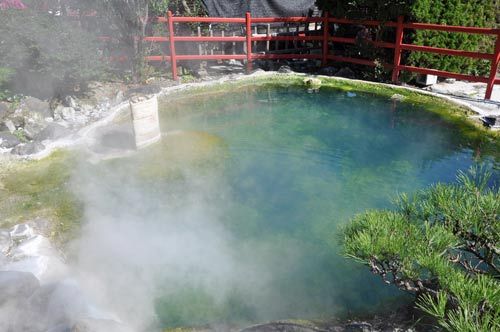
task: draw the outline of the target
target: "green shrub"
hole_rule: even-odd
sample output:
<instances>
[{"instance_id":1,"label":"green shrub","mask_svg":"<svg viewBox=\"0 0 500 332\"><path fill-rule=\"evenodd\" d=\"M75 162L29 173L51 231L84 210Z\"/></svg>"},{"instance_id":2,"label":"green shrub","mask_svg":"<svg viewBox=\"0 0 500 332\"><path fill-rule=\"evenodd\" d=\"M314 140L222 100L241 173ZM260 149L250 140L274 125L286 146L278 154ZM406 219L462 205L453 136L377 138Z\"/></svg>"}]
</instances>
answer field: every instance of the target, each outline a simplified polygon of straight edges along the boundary
<instances>
[{"instance_id":1,"label":"green shrub","mask_svg":"<svg viewBox=\"0 0 500 332\"><path fill-rule=\"evenodd\" d=\"M0 87L7 83L8 81L11 77L13 73L13 70L9 68L4 67L0 67Z\"/></svg>"},{"instance_id":2,"label":"green shrub","mask_svg":"<svg viewBox=\"0 0 500 332\"><path fill-rule=\"evenodd\" d=\"M6 86L13 74L13 70L9 68L4 67L0 67L0 100L7 98L9 94L9 92Z\"/></svg>"},{"instance_id":3,"label":"green shrub","mask_svg":"<svg viewBox=\"0 0 500 332\"><path fill-rule=\"evenodd\" d=\"M38 11L26 10L5 10L0 12L0 67L8 68L14 72L9 81L9 85L13 91L44 97L52 97L57 90L75 87L84 82L98 77L105 67L98 52L98 44L93 35L79 27L77 21L67 20L61 17Z\"/></svg>"},{"instance_id":4,"label":"green shrub","mask_svg":"<svg viewBox=\"0 0 500 332\"><path fill-rule=\"evenodd\" d=\"M403 195L399 198L395 211L375 210L356 216L344 231L344 243L345 254L370 266L372 272L381 276L387 283L391 283L402 289L416 294L418 307L435 318L440 326L449 331L500 331L500 229L499 211L500 207L500 197L498 188L492 189L487 186L489 175L475 169L467 175L460 173L458 184L437 184L410 197Z\"/></svg>"},{"instance_id":5,"label":"green shrub","mask_svg":"<svg viewBox=\"0 0 500 332\"><path fill-rule=\"evenodd\" d=\"M495 27L496 21L495 0L362 0L317 0L318 7L330 11L333 16L347 17L354 19L374 19L384 21L395 21L399 15L403 15L407 20L415 22L480 27ZM418 45L422 45L470 51L477 51L493 53L494 39L487 36L458 33L452 33L424 30L418 30L409 34L406 29L407 41ZM412 65L468 74L476 74L483 75L489 73L489 61L472 59L464 57L453 57L421 52L411 52L407 57L406 62ZM385 34L390 42L394 42L394 33ZM385 60L390 62L391 58Z\"/></svg>"}]
</instances>

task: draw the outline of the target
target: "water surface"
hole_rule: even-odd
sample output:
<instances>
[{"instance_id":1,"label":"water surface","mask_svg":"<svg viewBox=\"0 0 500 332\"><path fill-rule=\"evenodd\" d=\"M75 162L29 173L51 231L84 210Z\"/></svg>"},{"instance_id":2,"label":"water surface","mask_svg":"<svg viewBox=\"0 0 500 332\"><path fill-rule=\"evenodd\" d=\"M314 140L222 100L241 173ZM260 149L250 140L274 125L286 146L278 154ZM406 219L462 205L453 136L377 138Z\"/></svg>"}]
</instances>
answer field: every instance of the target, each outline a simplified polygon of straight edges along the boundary
<instances>
[{"instance_id":1,"label":"water surface","mask_svg":"<svg viewBox=\"0 0 500 332\"><path fill-rule=\"evenodd\" d=\"M340 227L354 215L367 209L388 207L397 193L414 191L437 181L452 182L458 170L466 170L474 161L474 147L459 136L459 129L415 105L365 94L323 89L318 93L308 93L304 88L290 87L241 87L228 93L190 95L186 97L168 97L161 110L161 127L167 136L160 145L133 158L131 168L116 168L116 183L123 182L123 172L127 173L127 185L140 193L141 201L134 213L147 225L149 219L161 220L161 225L145 243L158 244L159 263L145 268L158 270L160 275L155 297L155 308L163 326L199 325L224 322L234 324L292 318L330 318L341 314L382 309L409 300L405 294L385 284L365 267L340 255ZM127 193L119 189L112 193L117 204L135 206ZM173 252L166 252L162 242L173 243ZM110 208L109 215L120 214Z\"/></svg>"}]
</instances>

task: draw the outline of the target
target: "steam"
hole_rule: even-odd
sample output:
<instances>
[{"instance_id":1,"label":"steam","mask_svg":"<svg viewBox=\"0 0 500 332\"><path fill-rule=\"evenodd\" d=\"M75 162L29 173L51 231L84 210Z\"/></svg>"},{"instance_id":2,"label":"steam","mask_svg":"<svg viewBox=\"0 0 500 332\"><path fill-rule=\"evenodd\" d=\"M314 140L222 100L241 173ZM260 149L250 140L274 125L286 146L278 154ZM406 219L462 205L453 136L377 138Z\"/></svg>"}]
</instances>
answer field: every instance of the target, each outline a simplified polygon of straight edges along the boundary
<instances>
[{"instance_id":1,"label":"steam","mask_svg":"<svg viewBox=\"0 0 500 332\"><path fill-rule=\"evenodd\" d=\"M219 221L226 208L216 202L229 201L230 193L221 178L214 174L204 176L190 170L184 170L183 180L160 183L145 181L119 163L107 166L99 166L99 173L95 174L95 169L83 163L73 181L75 191L85 205L85 222L80 239L74 245L78 261L74 267L83 290L98 306L113 311L118 318L139 332L159 325L155 312L155 300L160 296L168 296L185 287L195 287L211 297L216 304L221 302L232 292L236 291L244 296L251 302L252 294L256 289L263 289L268 279L265 270L250 252L235 252L235 239Z\"/></svg>"}]
</instances>

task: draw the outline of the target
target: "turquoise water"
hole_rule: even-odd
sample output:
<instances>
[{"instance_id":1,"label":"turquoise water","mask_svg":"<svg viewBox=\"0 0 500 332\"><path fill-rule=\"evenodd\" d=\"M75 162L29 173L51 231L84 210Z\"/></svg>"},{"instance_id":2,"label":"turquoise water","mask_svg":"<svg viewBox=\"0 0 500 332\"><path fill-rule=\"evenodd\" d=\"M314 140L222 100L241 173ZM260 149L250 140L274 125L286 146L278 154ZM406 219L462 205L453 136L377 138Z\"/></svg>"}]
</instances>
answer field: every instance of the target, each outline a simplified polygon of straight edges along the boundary
<instances>
[{"instance_id":1,"label":"turquoise water","mask_svg":"<svg viewBox=\"0 0 500 332\"><path fill-rule=\"evenodd\" d=\"M317 94L295 87L265 87L244 87L227 93L205 94L172 100L168 98L161 111L162 131L169 133L164 141L167 150L174 146L179 137L195 135L197 139L184 141L186 149L193 149L194 156L185 157L201 164L180 176L150 182L141 189L146 197L158 197L143 211L153 208L167 215L174 209L192 209L193 191L203 211L195 215L210 216L211 231L224 237L211 239L208 243L224 243L224 264L215 257L212 271L205 261L194 264L182 278L172 277L168 272L163 275L165 288L159 287L156 300L156 310L162 326L190 326L225 322L233 324L292 318L310 319L381 310L409 300L409 296L385 284L365 267L341 256L339 228L355 214L370 208L388 207L397 192L411 192L438 181L454 181L457 170L467 170L474 162L474 148L458 136L458 129L418 106L360 93L355 94L323 89ZM193 259L189 254L181 253L185 262ZM166 156L156 151L155 162ZM196 155L204 153L209 155L198 161ZM175 222L188 222L189 217ZM203 227L201 223L192 227Z\"/></svg>"}]
</instances>

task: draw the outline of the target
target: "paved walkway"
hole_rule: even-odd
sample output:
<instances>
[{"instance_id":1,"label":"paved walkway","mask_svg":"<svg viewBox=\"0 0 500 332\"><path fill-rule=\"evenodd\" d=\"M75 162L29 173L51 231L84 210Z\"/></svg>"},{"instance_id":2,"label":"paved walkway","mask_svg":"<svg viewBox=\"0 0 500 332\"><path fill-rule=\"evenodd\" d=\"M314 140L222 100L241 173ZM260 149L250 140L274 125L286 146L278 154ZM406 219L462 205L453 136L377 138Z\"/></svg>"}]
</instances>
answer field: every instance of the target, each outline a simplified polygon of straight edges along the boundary
<instances>
[{"instance_id":1,"label":"paved walkway","mask_svg":"<svg viewBox=\"0 0 500 332\"><path fill-rule=\"evenodd\" d=\"M452 98L472 106L479 111L481 116L500 116L500 86L496 85L494 88L491 100L484 100L486 88L486 84L482 83L473 83L461 81L456 81L452 83L441 82L422 89L444 95Z\"/></svg>"}]
</instances>

